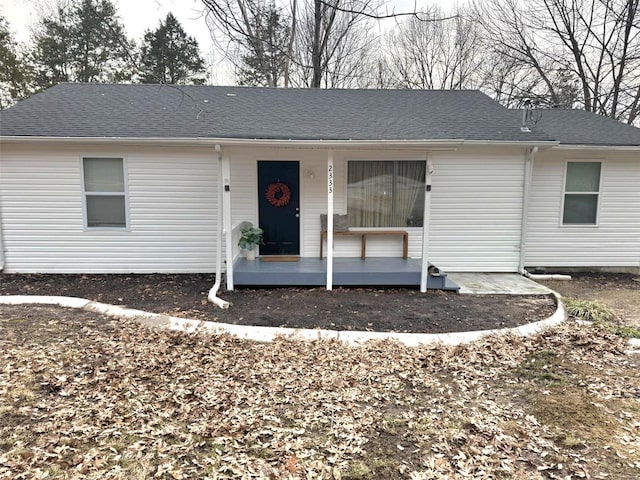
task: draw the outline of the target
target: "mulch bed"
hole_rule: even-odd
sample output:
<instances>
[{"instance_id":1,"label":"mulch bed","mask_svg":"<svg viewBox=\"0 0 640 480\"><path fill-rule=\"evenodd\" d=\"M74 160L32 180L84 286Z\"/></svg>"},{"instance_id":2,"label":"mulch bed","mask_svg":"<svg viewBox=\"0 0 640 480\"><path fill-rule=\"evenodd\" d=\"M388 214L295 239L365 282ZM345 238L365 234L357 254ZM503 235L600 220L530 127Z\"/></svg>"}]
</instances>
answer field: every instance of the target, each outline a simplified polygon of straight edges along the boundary
<instances>
[{"instance_id":1,"label":"mulch bed","mask_svg":"<svg viewBox=\"0 0 640 480\"><path fill-rule=\"evenodd\" d=\"M552 296L466 295L440 291L431 291L425 294L413 289L395 288L342 288L329 292L321 288L241 289L232 292L222 291L219 296L232 303L231 309L223 310L207 301L207 294L216 279L210 274L91 275L0 274L0 295L54 295L75 296L152 312L184 317L235 324L298 328L433 333L441 333L514 327L546 318L555 312L555 300Z\"/></svg>"}]
</instances>

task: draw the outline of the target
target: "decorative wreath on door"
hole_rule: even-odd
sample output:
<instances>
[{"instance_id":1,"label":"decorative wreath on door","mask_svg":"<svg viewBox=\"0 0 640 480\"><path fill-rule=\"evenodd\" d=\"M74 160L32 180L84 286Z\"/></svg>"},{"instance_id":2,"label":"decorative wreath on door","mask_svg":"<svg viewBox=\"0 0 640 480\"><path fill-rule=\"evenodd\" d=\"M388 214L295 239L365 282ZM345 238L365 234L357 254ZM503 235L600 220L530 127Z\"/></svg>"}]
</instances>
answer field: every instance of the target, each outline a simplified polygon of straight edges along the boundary
<instances>
[{"instance_id":1,"label":"decorative wreath on door","mask_svg":"<svg viewBox=\"0 0 640 480\"><path fill-rule=\"evenodd\" d=\"M269 184L265 192L265 197L270 204L276 207L281 207L286 206L289 202L291 198L291 193L290 189L286 184L279 182L276 182Z\"/></svg>"}]
</instances>

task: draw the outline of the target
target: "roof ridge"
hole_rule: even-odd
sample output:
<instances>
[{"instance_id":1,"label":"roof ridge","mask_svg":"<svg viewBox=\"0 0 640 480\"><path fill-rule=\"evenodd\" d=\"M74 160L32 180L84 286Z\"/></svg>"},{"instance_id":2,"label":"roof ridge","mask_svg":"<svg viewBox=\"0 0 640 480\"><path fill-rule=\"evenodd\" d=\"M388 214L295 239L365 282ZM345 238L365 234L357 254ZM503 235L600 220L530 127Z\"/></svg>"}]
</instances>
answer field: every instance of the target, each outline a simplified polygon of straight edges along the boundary
<instances>
[{"instance_id":1,"label":"roof ridge","mask_svg":"<svg viewBox=\"0 0 640 480\"><path fill-rule=\"evenodd\" d=\"M399 88L324 88L302 87L280 87L260 86L238 85L207 85L185 84L157 83L132 83L110 82L74 82L67 81L54 84L51 88L61 85L78 86L103 86L124 87L128 88L133 87L152 87L165 86L174 88L217 89L227 88L253 90L276 91L333 92L403 92L415 94L424 93L476 93L486 96L486 94L478 89L421 89Z\"/></svg>"}]
</instances>

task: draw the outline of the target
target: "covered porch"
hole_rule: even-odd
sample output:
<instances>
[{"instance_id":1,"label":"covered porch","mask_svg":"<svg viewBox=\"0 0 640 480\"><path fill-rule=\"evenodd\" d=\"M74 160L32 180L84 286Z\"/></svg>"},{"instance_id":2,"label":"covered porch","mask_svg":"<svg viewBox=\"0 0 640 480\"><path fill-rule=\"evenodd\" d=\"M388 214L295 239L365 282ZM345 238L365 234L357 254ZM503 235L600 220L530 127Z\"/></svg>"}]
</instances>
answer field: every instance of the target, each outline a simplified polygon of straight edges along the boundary
<instances>
[{"instance_id":1,"label":"covered porch","mask_svg":"<svg viewBox=\"0 0 640 480\"><path fill-rule=\"evenodd\" d=\"M420 260L410 258L406 259L394 257L374 257L363 259L356 257L334 257L333 262L333 286L403 286L420 287L422 265ZM327 258L305 257L295 261L279 262L255 260L249 261L241 257L236 260L233 268L235 285L240 286L325 286L327 281ZM436 289L459 292L459 286L448 278L442 271L438 276L428 275L427 289Z\"/></svg>"},{"instance_id":2,"label":"covered porch","mask_svg":"<svg viewBox=\"0 0 640 480\"><path fill-rule=\"evenodd\" d=\"M220 190L226 249L226 288L231 291L237 286L325 286L329 291L335 286L414 286L424 292L429 288L458 291L458 286L447 281L445 276L430 276L428 245L432 163L426 158L429 150L451 150L452 146L437 144L427 148L403 145L394 149L380 151L351 145L346 148L283 148L262 149L226 148L218 150L221 178ZM399 196L404 202L395 214L403 221L396 222L377 216L378 205L368 199L357 197L353 190L354 183L361 189L377 189L378 185L370 185L364 181L348 180L349 165L362 165L366 163L386 170L369 172L381 185L379 194L386 199L400 188L410 188L411 195ZM246 220L266 231L264 242L259 245L257 261L247 260L238 246L240 228ZM375 218L362 218L342 229L334 227L334 214L345 217L354 211L351 207L370 210ZM401 174L405 165L417 179L410 182ZM271 189L276 187L282 197L270 198ZM295 257L295 261L276 261L278 256ZM274 237L284 237L280 244L273 249ZM338 240L337 249L334 241L334 234Z\"/></svg>"}]
</instances>

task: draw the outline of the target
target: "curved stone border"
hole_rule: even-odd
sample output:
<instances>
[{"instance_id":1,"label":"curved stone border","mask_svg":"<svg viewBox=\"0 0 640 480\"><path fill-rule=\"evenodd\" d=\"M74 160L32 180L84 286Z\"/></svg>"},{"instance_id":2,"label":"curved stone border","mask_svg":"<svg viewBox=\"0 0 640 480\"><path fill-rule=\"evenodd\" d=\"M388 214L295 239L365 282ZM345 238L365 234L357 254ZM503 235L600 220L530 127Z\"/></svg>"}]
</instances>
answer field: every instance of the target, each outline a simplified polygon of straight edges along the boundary
<instances>
[{"instance_id":1,"label":"curved stone border","mask_svg":"<svg viewBox=\"0 0 640 480\"><path fill-rule=\"evenodd\" d=\"M261 342L270 342L279 337L305 341L322 340L337 340L352 346L359 345L372 340L393 340L408 346L431 344L455 345L472 342L486 336L512 334L522 336L528 336L561 323L567 318L566 310L559 294L553 292L557 302L556 312L547 319L513 328L450 333L442 334L352 331L345 331L238 325L175 317L112 305L75 297L49 296L0 296L0 304L18 305L23 304L34 304L53 305L84 310L117 318L134 320L143 325L188 332L202 331L215 334L227 334L241 338Z\"/></svg>"}]
</instances>

